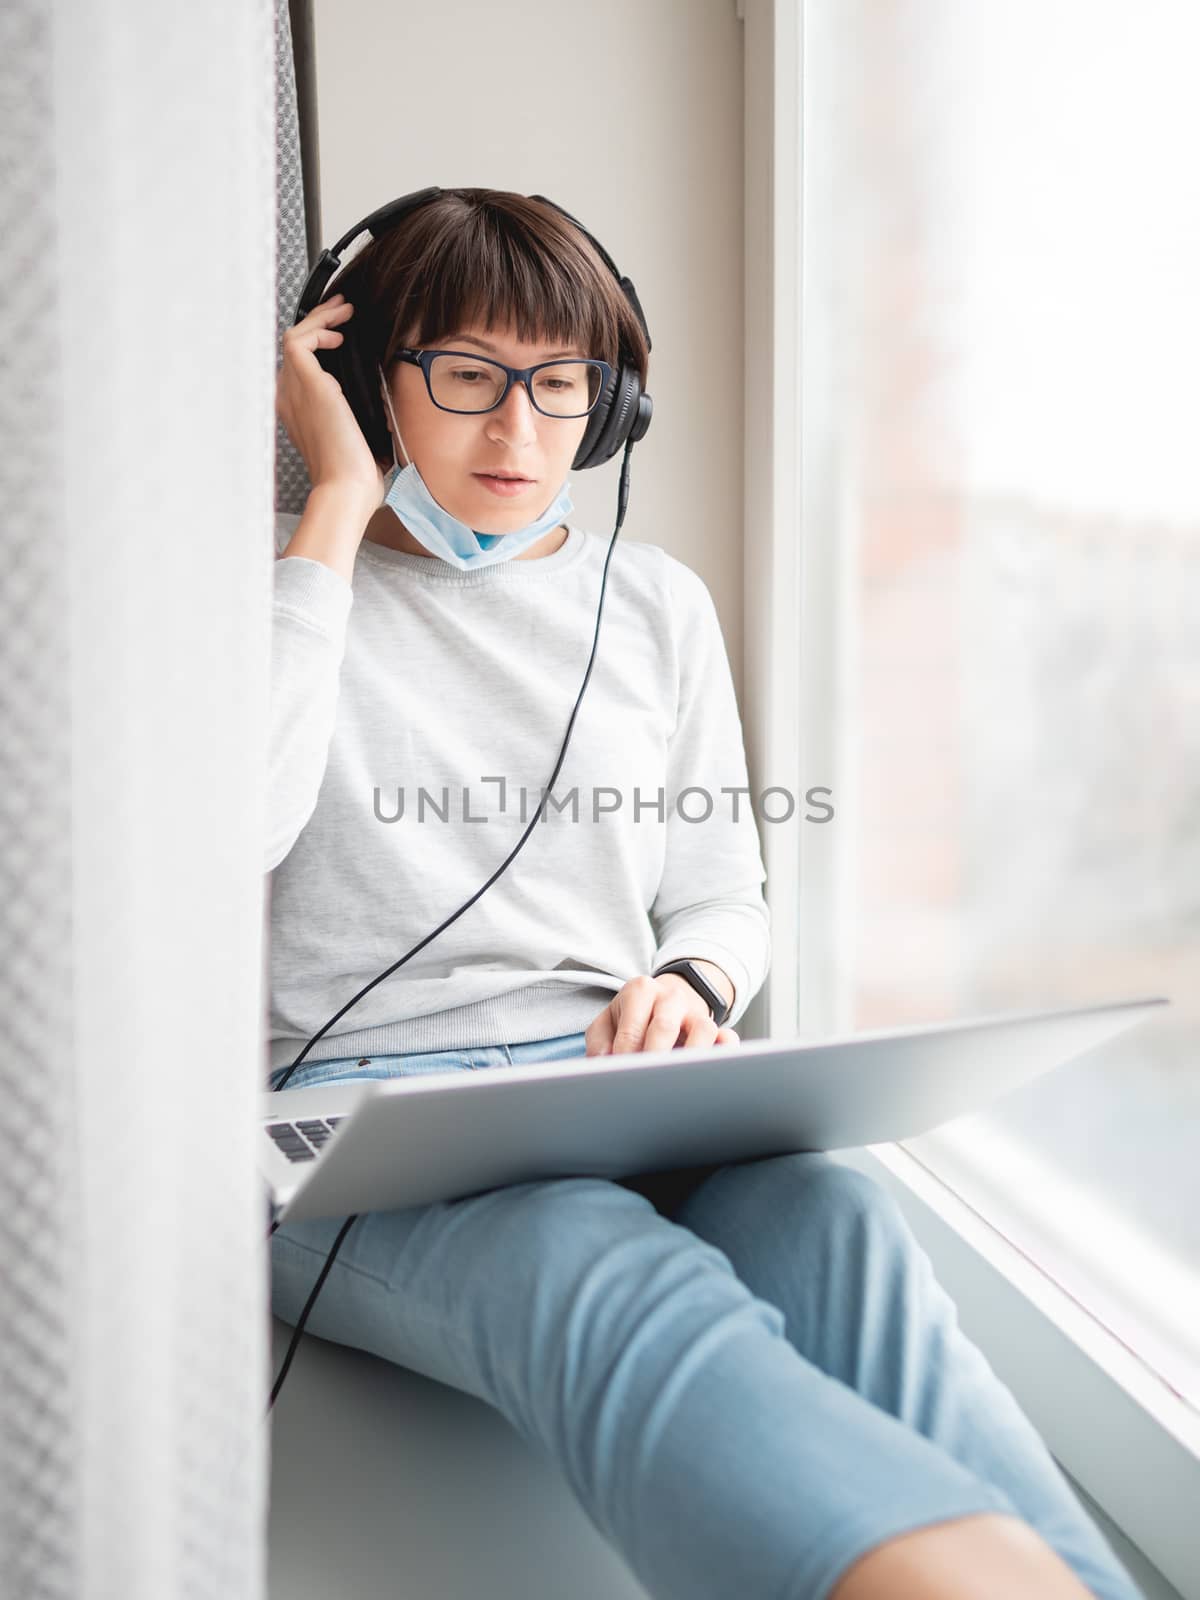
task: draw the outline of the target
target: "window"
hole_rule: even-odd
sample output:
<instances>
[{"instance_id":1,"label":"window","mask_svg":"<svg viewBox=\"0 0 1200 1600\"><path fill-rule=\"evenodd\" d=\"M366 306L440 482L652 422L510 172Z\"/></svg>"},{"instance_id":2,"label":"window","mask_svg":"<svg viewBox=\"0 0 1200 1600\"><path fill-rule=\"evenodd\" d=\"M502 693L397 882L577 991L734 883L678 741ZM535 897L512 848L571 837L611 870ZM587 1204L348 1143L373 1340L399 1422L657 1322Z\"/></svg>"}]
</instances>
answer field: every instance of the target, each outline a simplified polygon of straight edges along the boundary
<instances>
[{"instance_id":1,"label":"window","mask_svg":"<svg viewBox=\"0 0 1200 1600\"><path fill-rule=\"evenodd\" d=\"M1190 80L1200 41L1200 12L1186 5L976 0L809 0L804 10L803 103L805 532L833 563L831 645L804 667L827 685L837 816L828 830L830 925L837 930L827 1013L841 1030L1165 993L1173 1003L1128 1034L979 1113L906 1144L1200 1409L1200 461L1200 177L1200 108Z\"/></svg>"}]
</instances>

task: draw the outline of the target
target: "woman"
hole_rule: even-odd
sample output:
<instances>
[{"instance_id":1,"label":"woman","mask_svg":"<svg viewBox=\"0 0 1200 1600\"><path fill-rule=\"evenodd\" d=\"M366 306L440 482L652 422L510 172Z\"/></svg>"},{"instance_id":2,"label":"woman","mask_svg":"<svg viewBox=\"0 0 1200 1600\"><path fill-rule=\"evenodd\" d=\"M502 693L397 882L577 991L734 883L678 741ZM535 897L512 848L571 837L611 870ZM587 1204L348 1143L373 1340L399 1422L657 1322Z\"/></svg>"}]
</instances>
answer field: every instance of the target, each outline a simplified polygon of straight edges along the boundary
<instances>
[{"instance_id":1,"label":"woman","mask_svg":"<svg viewBox=\"0 0 1200 1600\"><path fill-rule=\"evenodd\" d=\"M608 364L647 367L648 343L627 297L583 233L546 201L493 190L446 190L359 252L326 297L285 336L277 409L313 483L302 517L280 519L275 605L270 822L272 1084L286 1086L646 1049L728 1044L770 961L762 865L751 812L729 806L690 824L674 798L691 784L716 799L747 786L739 720L715 609L700 578L654 545L625 539L611 557L597 653L553 796L579 792L580 809L549 808L505 873L332 1030L323 1027L357 990L441 924L493 873L536 811L588 663L608 544L569 523L565 484ZM1006 1389L958 1329L954 1309L880 1186L824 1156L804 1154L621 1182L587 1178L524 1183L449 1203L362 1215L346 1236L307 1326L319 1336L368 1350L484 1399L557 1463L589 1516L655 1597L729 1597L1134 1596L1136 1592ZM331 1219L281 1227L272 1238L274 1310L294 1325L343 1224ZM379 374L381 409L355 411L317 356L349 340ZM287 1068L320 1028L322 1035L293 1074Z\"/></svg>"}]
</instances>

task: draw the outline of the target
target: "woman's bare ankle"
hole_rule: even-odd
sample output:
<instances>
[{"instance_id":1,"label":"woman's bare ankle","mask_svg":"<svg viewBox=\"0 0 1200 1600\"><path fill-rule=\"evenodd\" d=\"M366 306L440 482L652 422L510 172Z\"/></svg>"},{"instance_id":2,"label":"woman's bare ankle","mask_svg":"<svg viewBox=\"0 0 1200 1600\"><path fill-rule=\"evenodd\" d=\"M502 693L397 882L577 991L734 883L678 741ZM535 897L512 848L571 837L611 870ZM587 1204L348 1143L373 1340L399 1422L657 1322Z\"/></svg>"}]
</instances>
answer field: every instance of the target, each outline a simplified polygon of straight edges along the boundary
<instances>
[{"instance_id":1,"label":"woman's bare ankle","mask_svg":"<svg viewBox=\"0 0 1200 1600\"><path fill-rule=\"evenodd\" d=\"M883 1542L853 1564L830 1592L829 1600L1010 1600L1017 1594L1024 1600L1093 1600L1091 1593L1030 1525L1013 1515L977 1514L917 1529Z\"/></svg>"}]
</instances>

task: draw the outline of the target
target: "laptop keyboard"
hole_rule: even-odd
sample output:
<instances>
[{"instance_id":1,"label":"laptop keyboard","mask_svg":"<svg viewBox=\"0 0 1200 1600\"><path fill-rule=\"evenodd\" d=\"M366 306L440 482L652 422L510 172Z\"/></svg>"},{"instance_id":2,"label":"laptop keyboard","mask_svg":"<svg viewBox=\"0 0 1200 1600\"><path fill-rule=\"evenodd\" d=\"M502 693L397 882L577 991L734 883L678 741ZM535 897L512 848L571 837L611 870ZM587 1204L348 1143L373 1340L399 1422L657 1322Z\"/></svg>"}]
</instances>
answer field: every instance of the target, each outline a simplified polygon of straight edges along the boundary
<instances>
[{"instance_id":1,"label":"laptop keyboard","mask_svg":"<svg viewBox=\"0 0 1200 1600\"><path fill-rule=\"evenodd\" d=\"M345 1116L331 1116L324 1119L298 1119L294 1122L285 1121L266 1124L266 1130L281 1151L293 1162L301 1162L315 1159L340 1123L345 1120Z\"/></svg>"}]
</instances>

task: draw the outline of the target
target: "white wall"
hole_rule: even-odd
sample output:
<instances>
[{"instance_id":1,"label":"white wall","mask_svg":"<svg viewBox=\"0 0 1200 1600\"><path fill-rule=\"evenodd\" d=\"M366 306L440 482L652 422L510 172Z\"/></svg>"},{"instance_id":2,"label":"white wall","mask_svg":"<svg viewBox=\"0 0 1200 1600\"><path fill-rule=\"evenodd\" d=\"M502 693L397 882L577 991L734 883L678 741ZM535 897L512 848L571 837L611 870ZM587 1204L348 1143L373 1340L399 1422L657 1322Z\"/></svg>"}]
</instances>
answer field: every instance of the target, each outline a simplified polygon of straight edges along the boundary
<instances>
[{"instance_id":1,"label":"white wall","mask_svg":"<svg viewBox=\"0 0 1200 1600\"><path fill-rule=\"evenodd\" d=\"M742 35L733 0L513 0L508 4L449 0L419 6L410 0L314 0L324 245L380 204L425 185L477 185L543 193L579 217L636 285L653 337L649 389L656 406L651 430L633 452L629 510L617 545L627 537L659 545L702 574L717 603L740 696L742 641ZM607 539L615 521L618 462L572 476L576 520Z\"/></svg>"}]
</instances>

